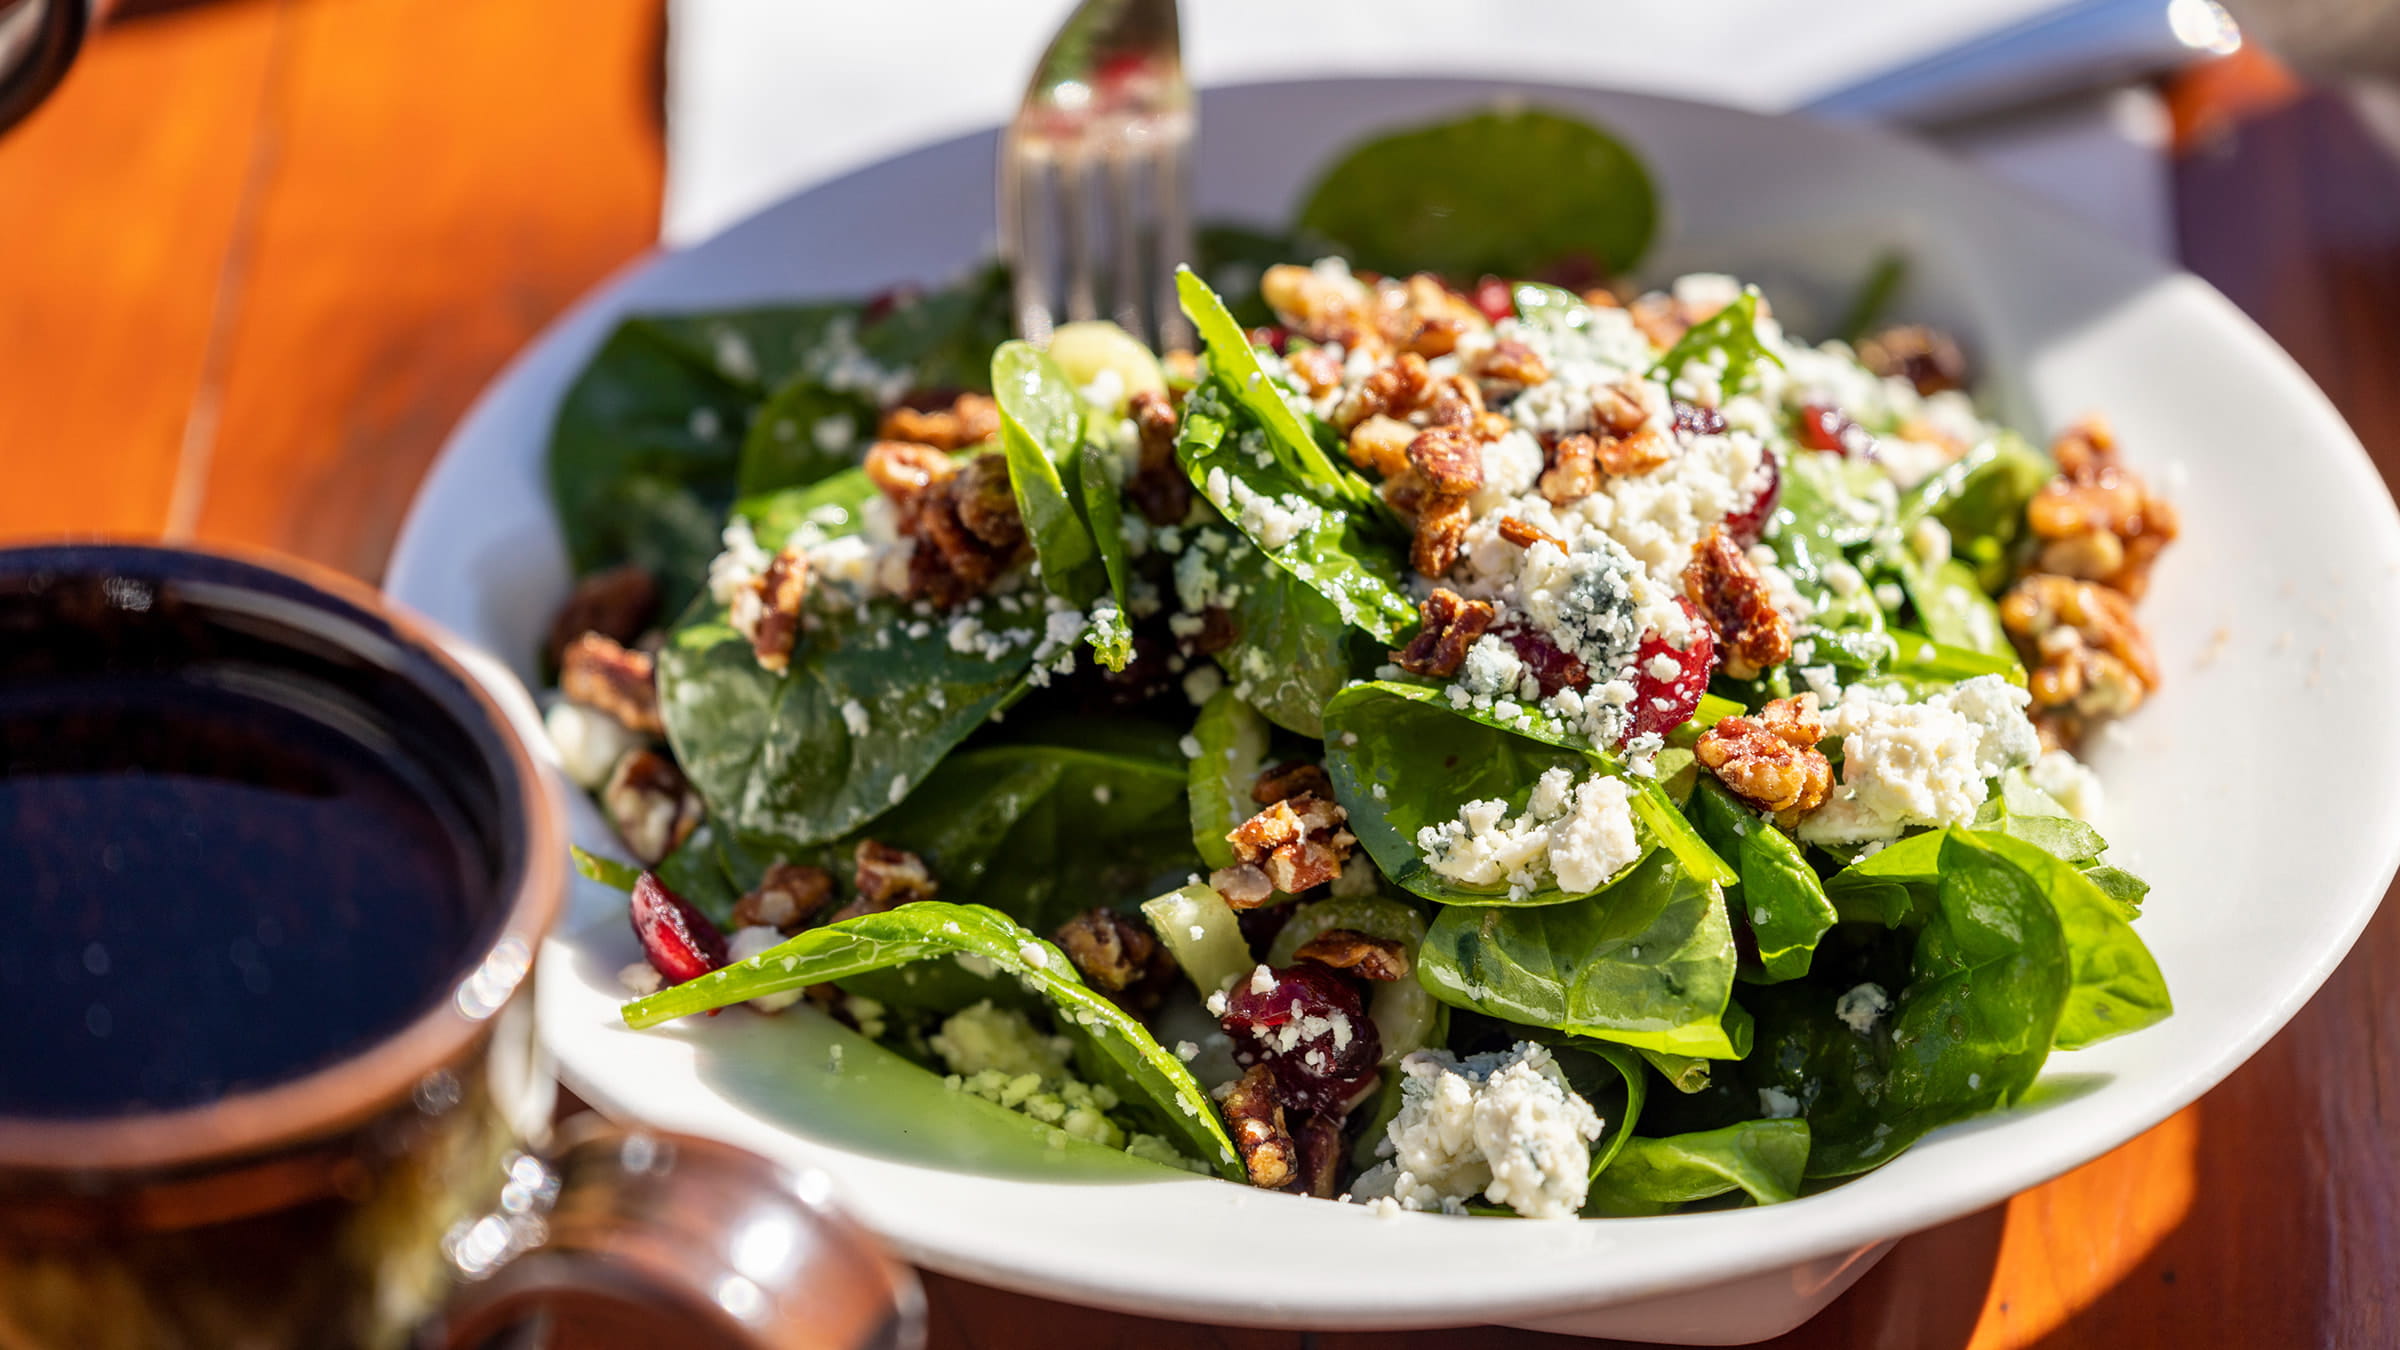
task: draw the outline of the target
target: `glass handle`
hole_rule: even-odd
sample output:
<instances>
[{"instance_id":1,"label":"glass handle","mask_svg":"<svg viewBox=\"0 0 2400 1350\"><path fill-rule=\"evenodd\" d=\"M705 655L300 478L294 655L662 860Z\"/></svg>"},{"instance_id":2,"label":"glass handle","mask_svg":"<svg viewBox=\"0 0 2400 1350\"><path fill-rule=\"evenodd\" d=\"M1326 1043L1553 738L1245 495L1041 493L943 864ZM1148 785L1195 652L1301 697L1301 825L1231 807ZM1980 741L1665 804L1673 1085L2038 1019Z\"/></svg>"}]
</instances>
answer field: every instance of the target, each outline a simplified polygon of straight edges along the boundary
<instances>
[{"instance_id":1,"label":"glass handle","mask_svg":"<svg viewBox=\"0 0 2400 1350\"><path fill-rule=\"evenodd\" d=\"M712 1140L615 1128L588 1116L569 1123L548 1164L520 1158L499 1209L452 1240L449 1257L465 1279L421 1343L431 1350L596 1350L668 1344L726 1350L916 1350L923 1338L922 1298L912 1271L889 1257L865 1230L829 1207L823 1173L797 1174L751 1153Z\"/></svg>"}]
</instances>

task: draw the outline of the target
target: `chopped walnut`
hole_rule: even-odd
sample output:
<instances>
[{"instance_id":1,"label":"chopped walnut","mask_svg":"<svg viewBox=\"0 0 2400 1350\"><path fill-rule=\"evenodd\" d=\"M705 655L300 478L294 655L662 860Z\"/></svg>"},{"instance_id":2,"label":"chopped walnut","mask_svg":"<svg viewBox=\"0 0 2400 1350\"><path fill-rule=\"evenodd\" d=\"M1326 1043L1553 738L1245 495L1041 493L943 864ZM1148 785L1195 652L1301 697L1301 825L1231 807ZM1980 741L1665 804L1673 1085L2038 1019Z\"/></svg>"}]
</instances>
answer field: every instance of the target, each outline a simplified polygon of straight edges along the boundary
<instances>
[{"instance_id":1,"label":"chopped walnut","mask_svg":"<svg viewBox=\"0 0 2400 1350\"><path fill-rule=\"evenodd\" d=\"M767 568L734 595L730 613L731 626L750 643L760 667L777 674L787 670L802 628L802 609L810 581L810 567L806 554L795 548L786 547L771 560Z\"/></svg>"},{"instance_id":2,"label":"chopped walnut","mask_svg":"<svg viewBox=\"0 0 2400 1350\"><path fill-rule=\"evenodd\" d=\"M1493 605L1482 600L1466 600L1448 588L1436 588L1420 605L1421 627L1405 647L1390 654L1394 663L1410 673L1433 678L1449 678L1457 673L1469 648L1490 628L1497 614Z\"/></svg>"},{"instance_id":3,"label":"chopped walnut","mask_svg":"<svg viewBox=\"0 0 2400 1350\"><path fill-rule=\"evenodd\" d=\"M2070 744L2080 730L2080 719L2121 715L2135 709L2160 682L2160 671L2150 644L2135 619L2130 600L2120 592L2089 580L2035 573L2020 579L2000 601L2001 620L2031 670L2028 682L2034 713L2071 715L2075 720L2054 722Z\"/></svg>"},{"instance_id":4,"label":"chopped walnut","mask_svg":"<svg viewBox=\"0 0 2400 1350\"><path fill-rule=\"evenodd\" d=\"M900 406L884 414L878 429L879 439L920 443L948 452L997 438L1000 430L999 409L991 397L975 393L959 393L947 410L923 411Z\"/></svg>"},{"instance_id":5,"label":"chopped walnut","mask_svg":"<svg viewBox=\"0 0 2400 1350\"><path fill-rule=\"evenodd\" d=\"M1744 680L1791 658L1791 622L1773 604L1763 578L1743 550L1719 524L1697 544L1682 577L1685 596L1698 608L1716 635L1727 676Z\"/></svg>"},{"instance_id":6,"label":"chopped walnut","mask_svg":"<svg viewBox=\"0 0 2400 1350\"><path fill-rule=\"evenodd\" d=\"M985 590L1025 548L1025 537L1008 478L1005 456L992 452L957 460L926 445L882 440L870 448L863 466L868 477L897 508L900 531L916 542L909 556L905 595L947 608Z\"/></svg>"},{"instance_id":7,"label":"chopped walnut","mask_svg":"<svg viewBox=\"0 0 2400 1350\"><path fill-rule=\"evenodd\" d=\"M1951 337L1925 325L1904 325L1890 328L1861 340L1856 351L1861 364L1879 376L1905 378L1922 396L1965 388L1968 370L1963 352Z\"/></svg>"},{"instance_id":8,"label":"chopped walnut","mask_svg":"<svg viewBox=\"0 0 2400 1350\"><path fill-rule=\"evenodd\" d=\"M1286 1127L1284 1110L1276 1098L1274 1079L1266 1064L1249 1067L1242 1078L1230 1085L1220 1105L1231 1136L1252 1185L1263 1189L1278 1190L1290 1185L1301 1173L1299 1151Z\"/></svg>"},{"instance_id":9,"label":"chopped walnut","mask_svg":"<svg viewBox=\"0 0 2400 1350\"><path fill-rule=\"evenodd\" d=\"M1453 374L1434 380L1428 387L1428 393L1417 415L1427 427L1450 427L1464 429L1476 434L1477 439L1493 439L1497 437L1483 435L1486 412L1479 386L1466 376ZM1501 417L1498 424L1503 433L1509 424Z\"/></svg>"},{"instance_id":10,"label":"chopped walnut","mask_svg":"<svg viewBox=\"0 0 2400 1350\"><path fill-rule=\"evenodd\" d=\"M1258 868L1275 889L1294 895L1335 879L1357 839L1343 827L1347 811L1332 800L1309 792L1274 802L1227 834L1239 862Z\"/></svg>"},{"instance_id":11,"label":"chopped walnut","mask_svg":"<svg viewBox=\"0 0 2400 1350\"><path fill-rule=\"evenodd\" d=\"M1396 940L1372 937L1354 930L1336 928L1327 930L1300 946L1295 953L1295 960L1312 961L1337 969L1347 970L1370 981L1397 981L1407 977L1412 966L1405 945Z\"/></svg>"},{"instance_id":12,"label":"chopped walnut","mask_svg":"<svg viewBox=\"0 0 2400 1350\"><path fill-rule=\"evenodd\" d=\"M757 887L738 899L731 916L738 927L769 926L787 933L795 931L834 899L835 879L823 867L777 862L769 868Z\"/></svg>"},{"instance_id":13,"label":"chopped walnut","mask_svg":"<svg viewBox=\"0 0 2400 1350\"><path fill-rule=\"evenodd\" d=\"M1285 364L1311 398L1320 398L1340 387L1343 373L1342 362L1326 347L1312 346L1292 350L1286 353Z\"/></svg>"},{"instance_id":14,"label":"chopped walnut","mask_svg":"<svg viewBox=\"0 0 2400 1350\"><path fill-rule=\"evenodd\" d=\"M1454 293L1430 272L1411 276L1397 288L1388 285L1377 288L1377 332L1390 347L1429 358L1451 354L1464 334L1489 327L1489 322L1469 300Z\"/></svg>"},{"instance_id":15,"label":"chopped walnut","mask_svg":"<svg viewBox=\"0 0 2400 1350\"><path fill-rule=\"evenodd\" d=\"M1409 465L1417 471L1435 493L1449 495L1470 494L1483 485L1483 466L1480 449L1471 433L1454 426L1436 426L1418 434L1407 444L1406 455Z\"/></svg>"},{"instance_id":16,"label":"chopped walnut","mask_svg":"<svg viewBox=\"0 0 2400 1350\"><path fill-rule=\"evenodd\" d=\"M1330 800L1333 795L1329 776L1320 765L1304 762L1291 762L1270 767L1257 777L1251 791L1253 801L1262 805L1270 805L1296 796L1312 794Z\"/></svg>"},{"instance_id":17,"label":"chopped walnut","mask_svg":"<svg viewBox=\"0 0 2400 1350\"><path fill-rule=\"evenodd\" d=\"M889 910L908 903L936 899L940 886L921 857L910 851L869 839L860 841L855 850L855 897L832 916L835 921Z\"/></svg>"},{"instance_id":18,"label":"chopped walnut","mask_svg":"<svg viewBox=\"0 0 2400 1350\"><path fill-rule=\"evenodd\" d=\"M1190 512L1191 484L1175 456L1179 417L1169 398L1155 391L1144 390L1133 394L1128 407L1140 438L1137 466L1125 485L1126 494L1153 525L1179 524Z\"/></svg>"},{"instance_id":19,"label":"chopped walnut","mask_svg":"<svg viewBox=\"0 0 2400 1350\"><path fill-rule=\"evenodd\" d=\"M1589 496L1599 489L1598 439L1588 433L1576 432L1560 437L1550 451L1549 464L1539 479L1538 488L1543 497L1555 505L1567 505Z\"/></svg>"},{"instance_id":20,"label":"chopped walnut","mask_svg":"<svg viewBox=\"0 0 2400 1350\"><path fill-rule=\"evenodd\" d=\"M1278 264L1267 268L1260 281L1261 296L1285 326L1317 343L1338 342L1355 347L1361 337L1373 332L1366 289L1353 278L1331 278L1309 267L1292 264Z\"/></svg>"},{"instance_id":21,"label":"chopped walnut","mask_svg":"<svg viewBox=\"0 0 2400 1350\"><path fill-rule=\"evenodd\" d=\"M1345 433L1369 417L1380 413L1404 418L1423 404L1432 379L1423 358L1413 353L1404 353L1372 372L1344 395L1334 409L1332 420Z\"/></svg>"},{"instance_id":22,"label":"chopped walnut","mask_svg":"<svg viewBox=\"0 0 2400 1350\"><path fill-rule=\"evenodd\" d=\"M1303 1112L1290 1127L1300 1155L1300 1171L1292 1187L1297 1192L1322 1199L1336 1197L1344 1152L1340 1120L1327 1112Z\"/></svg>"},{"instance_id":23,"label":"chopped walnut","mask_svg":"<svg viewBox=\"0 0 2400 1350\"><path fill-rule=\"evenodd\" d=\"M1350 432L1346 443L1349 460L1358 468L1373 470L1379 477L1388 479L1407 472L1410 467L1408 456L1409 447L1419 434L1417 429L1406 422L1380 412L1361 420Z\"/></svg>"},{"instance_id":24,"label":"chopped walnut","mask_svg":"<svg viewBox=\"0 0 2400 1350\"><path fill-rule=\"evenodd\" d=\"M655 735L663 732L656 692L654 658L647 652L629 649L599 632L587 631L563 651L560 662L560 691L568 701L602 712L633 731Z\"/></svg>"},{"instance_id":25,"label":"chopped walnut","mask_svg":"<svg viewBox=\"0 0 2400 1350\"><path fill-rule=\"evenodd\" d=\"M2061 472L2029 502L2025 520L2041 545L2031 570L2099 582L2138 600L2146 590L2150 566L2179 531L2179 517L2169 503L2151 493L2141 478L2118 462L2116 439L2105 423L2093 417L2061 434L2051 448Z\"/></svg>"},{"instance_id":26,"label":"chopped walnut","mask_svg":"<svg viewBox=\"0 0 2400 1350\"><path fill-rule=\"evenodd\" d=\"M1549 544L1563 555L1569 551L1563 540L1541 528L1514 516L1502 517L1496 531L1502 540L1520 548L1530 548L1539 543Z\"/></svg>"},{"instance_id":27,"label":"chopped walnut","mask_svg":"<svg viewBox=\"0 0 2400 1350\"><path fill-rule=\"evenodd\" d=\"M673 762L653 749L634 749L619 758L600 793L601 807L630 853L646 867L654 866L681 845L701 822L706 806Z\"/></svg>"},{"instance_id":28,"label":"chopped walnut","mask_svg":"<svg viewBox=\"0 0 2400 1350\"><path fill-rule=\"evenodd\" d=\"M956 473L958 466L951 456L927 444L895 440L880 440L871 446L862 463L863 471L872 484L905 515L914 509L921 494Z\"/></svg>"},{"instance_id":29,"label":"chopped walnut","mask_svg":"<svg viewBox=\"0 0 2400 1350\"><path fill-rule=\"evenodd\" d=\"M1209 883L1233 910L1254 911L1273 897L1275 888L1263 868L1254 864L1238 863L1214 870L1209 876Z\"/></svg>"},{"instance_id":30,"label":"chopped walnut","mask_svg":"<svg viewBox=\"0 0 2400 1350\"><path fill-rule=\"evenodd\" d=\"M1829 759L1815 747L1824 733L1812 693L1770 702L1758 717L1732 716L1720 721L1703 733L1695 745L1695 758L1735 795L1758 809L1792 820L1821 805L1832 787Z\"/></svg>"},{"instance_id":31,"label":"chopped walnut","mask_svg":"<svg viewBox=\"0 0 2400 1350\"><path fill-rule=\"evenodd\" d=\"M1471 517L1467 495L1430 492L1418 501L1411 553L1411 566L1422 576L1438 578L1447 573L1463 552Z\"/></svg>"},{"instance_id":32,"label":"chopped walnut","mask_svg":"<svg viewBox=\"0 0 2400 1350\"><path fill-rule=\"evenodd\" d=\"M1512 338L1499 341L1477 353L1467 361L1468 370L1492 393L1516 392L1550 379L1550 371L1544 359L1524 342Z\"/></svg>"},{"instance_id":33,"label":"chopped walnut","mask_svg":"<svg viewBox=\"0 0 2400 1350\"><path fill-rule=\"evenodd\" d=\"M1113 995L1122 994L1146 982L1156 971L1164 952L1148 928L1107 907L1097 907L1075 915L1058 928L1052 938L1092 987Z\"/></svg>"},{"instance_id":34,"label":"chopped walnut","mask_svg":"<svg viewBox=\"0 0 2400 1350\"><path fill-rule=\"evenodd\" d=\"M580 578L555 617L545 644L545 655L553 667L562 664L566 649L585 632L598 633L621 644L632 644L655 619L659 601L658 585L652 575L638 564L626 564Z\"/></svg>"}]
</instances>

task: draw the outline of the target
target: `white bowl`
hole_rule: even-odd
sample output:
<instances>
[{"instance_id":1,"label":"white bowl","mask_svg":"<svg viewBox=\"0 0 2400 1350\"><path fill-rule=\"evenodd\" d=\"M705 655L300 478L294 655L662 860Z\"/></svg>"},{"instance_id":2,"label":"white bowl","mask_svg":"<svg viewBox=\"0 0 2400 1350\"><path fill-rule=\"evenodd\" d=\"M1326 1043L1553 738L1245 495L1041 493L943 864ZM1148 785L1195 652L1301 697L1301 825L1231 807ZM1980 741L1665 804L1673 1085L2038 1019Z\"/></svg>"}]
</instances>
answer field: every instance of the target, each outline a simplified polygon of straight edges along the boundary
<instances>
[{"instance_id":1,"label":"white bowl","mask_svg":"<svg viewBox=\"0 0 2400 1350\"><path fill-rule=\"evenodd\" d=\"M1793 1327L1847 1287L1894 1238L1973 1212L2098 1156L2185 1106L2254 1052L2319 987L2370 916L2396 866L2400 747L2400 518L2360 446L2294 364L2205 283L2134 254L1913 144L1865 131L1632 96L1412 79L1276 84L1211 91L1195 173L1204 216L1281 221L1313 168L1359 134L1516 95L1593 116L1637 145L1661 177L1669 224L1653 273L1705 266L1762 279L1794 332L1816 332L1877 255L1900 246L1914 259L1910 313L1952 325L1982 358L1996 410L2036 433L2103 409L2135 461L2175 493L2186 523L2145 607L2167 676L2164 690L2097 750L2117 857L2155 883L2142 925L2179 1007L2165 1025L2082 1052L2055 1055L2028 1105L1940 1131L1874 1174L1786 1205L1692 1216L1568 1223L1397 1216L1172 1175L1090 1149L1047 1147L1039 1127L957 1129L967 1102L845 1030L810 1015L732 1015L638 1035L619 1024L616 969L636 956L618 896L587 886L542 957L538 1008L567 1083L607 1112L723 1139L835 1175L851 1209L911 1259L941 1271L1036 1294L1171 1318L1301 1327L1374 1328L1497 1322L1688 1343L1741 1343ZM989 251L994 136L986 133L926 148L804 193L689 251L648 258L586 300L516 361L460 426L414 505L390 568L389 591L525 673L568 575L540 466L559 394L621 315L865 291L952 274ZM607 832L586 808L577 835L606 850Z\"/></svg>"}]
</instances>

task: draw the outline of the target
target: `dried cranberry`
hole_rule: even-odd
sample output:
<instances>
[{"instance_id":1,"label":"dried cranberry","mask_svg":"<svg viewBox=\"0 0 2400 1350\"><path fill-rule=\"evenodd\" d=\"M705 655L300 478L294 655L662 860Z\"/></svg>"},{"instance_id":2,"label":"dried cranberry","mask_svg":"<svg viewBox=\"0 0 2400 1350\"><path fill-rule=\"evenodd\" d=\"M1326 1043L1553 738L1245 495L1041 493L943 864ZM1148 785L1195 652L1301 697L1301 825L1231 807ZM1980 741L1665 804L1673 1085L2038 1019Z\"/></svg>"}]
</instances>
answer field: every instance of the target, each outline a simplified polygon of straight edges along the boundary
<instances>
[{"instance_id":1,"label":"dried cranberry","mask_svg":"<svg viewBox=\"0 0 2400 1350\"><path fill-rule=\"evenodd\" d=\"M860 320L863 325L872 326L900 309L914 306L923 296L923 287L910 283L903 283L870 296L864 304Z\"/></svg>"},{"instance_id":2,"label":"dried cranberry","mask_svg":"<svg viewBox=\"0 0 2400 1350\"><path fill-rule=\"evenodd\" d=\"M1721 412L1717 409L1676 399L1672 404L1675 430L1688 435L1715 435L1725 433L1728 425Z\"/></svg>"},{"instance_id":3,"label":"dried cranberry","mask_svg":"<svg viewBox=\"0 0 2400 1350\"><path fill-rule=\"evenodd\" d=\"M1248 329L1246 336L1252 347L1266 346L1279 356L1286 352L1291 336L1290 330L1280 325L1267 325Z\"/></svg>"},{"instance_id":4,"label":"dried cranberry","mask_svg":"<svg viewBox=\"0 0 2400 1350\"><path fill-rule=\"evenodd\" d=\"M1539 683L1541 697L1546 699L1567 688L1581 690L1591 684L1591 676L1586 665L1579 657L1560 648L1549 638L1537 630L1512 626L1499 633Z\"/></svg>"},{"instance_id":5,"label":"dried cranberry","mask_svg":"<svg viewBox=\"0 0 2400 1350\"><path fill-rule=\"evenodd\" d=\"M1513 288L1508 282L1496 276L1487 274L1476 283L1470 295L1471 301L1487 320L1496 324L1515 315Z\"/></svg>"},{"instance_id":6,"label":"dried cranberry","mask_svg":"<svg viewBox=\"0 0 2400 1350\"><path fill-rule=\"evenodd\" d=\"M1685 613L1690 634L1690 647L1679 650L1661 634L1650 634L1640 643L1635 660L1634 697L1626 738L1644 734L1663 735L1689 720L1706 691L1716 652L1715 637L1694 606L1684 597L1676 596L1676 603ZM1675 665L1674 673L1662 678L1652 670L1652 663L1662 656Z\"/></svg>"},{"instance_id":7,"label":"dried cranberry","mask_svg":"<svg viewBox=\"0 0 2400 1350\"><path fill-rule=\"evenodd\" d=\"M1805 448L1845 456L1872 457L1872 436L1837 409L1826 405L1809 404L1803 406L1798 417L1797 439Z\"/></svg>"},{"instance_id":8,"label":"dried cranberry","mask_svg":"<svg viewBox=\"0 0 2400 1350\"><path fill-rule=\"evenodd\" d=\"M1274 1075L1288 1107L1337 1113L1344 1111L1374 1077L1382 1046L1374 1023L1366 1016L1363 999L1355 981L1326 967L1306 964L1270 970L1271 986L1260 992L1255 976L1236 983L1220 1023L1232 1038L1237 1065L1265 1064Z\"/></svg>"},{"instance_id":9,"label":"dried cranberry","mask_svg":"<svg viewBox=\"0 0 2400 1350\"><path fill-rule=\"evenodd\" d=\"M665 886L654 873L644 871L631 892L630 918L648 963L669 982L678 984L694 979L726 964L728 952L724 936L704 914Z\"/></svg>"},{"instance_id":10,"label":"dried cranberry","mask_svg":"<svg viewBox=\"0 0 2400 1350\"><path fill-rule=\"evenodd\" d=\"M1749 506L1725 517L1723 524L1728 534L1745 547L1757 543L1769 518L1779 503L1781 488L1780 464L1772 449L1762 452L1761 466L1766 482Z\"/></svg>"},{"instance_id":11,"label":"dried cranberry","mask_svg":"<svg viewBox=\"0 0 2400 1350\"><path fill-rule=\"evenodd\" d=\"M1263 952L1269 948L1293 914L1295 906L1291 903L1262 905L1255 908L1235 910L1238 926L1247 947L1254 953Z\"/></svg>"}]
</instances>

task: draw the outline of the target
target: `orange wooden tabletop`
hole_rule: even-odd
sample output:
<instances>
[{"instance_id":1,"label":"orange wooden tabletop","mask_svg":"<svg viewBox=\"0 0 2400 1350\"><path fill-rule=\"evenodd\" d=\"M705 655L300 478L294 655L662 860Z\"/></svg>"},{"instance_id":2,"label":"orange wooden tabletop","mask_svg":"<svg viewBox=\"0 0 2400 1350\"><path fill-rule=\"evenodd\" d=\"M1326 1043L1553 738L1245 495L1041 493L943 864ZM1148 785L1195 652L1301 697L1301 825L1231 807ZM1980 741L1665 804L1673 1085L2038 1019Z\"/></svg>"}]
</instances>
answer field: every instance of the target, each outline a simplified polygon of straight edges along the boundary
<instances>
[{"instance_id":1,"label":"orange wooden tabletop","mask_svg":"<svg viewBox=\"0 0 2400 1350\"><path fill-rule=\"evenodd\" d=\"M653 241L663 172L657 98L663 18L652 0L441 3L437 0L172 0L106 31L50 103L0 146L0 538L111 530L268 546L374 578L417 478L477 389L572 299ZM2288 1030L2206 1099L2116 1152L2003 1206L1910 1239L1786 1347L2400 1346L2400 908L2393 908ZM2391 477L2400 455L2400 168L2343 101L2292 89L2267 66L2240 63L2187 77L2171 92L2185 145L2175 169L2183 259L2248 310L2311 371ZM938 1278L930 1281L936 1347L1591 1345L1501 1330L1362 1336L1198 1328L1073 1309Z\"/></svg>"}]
</instances>

